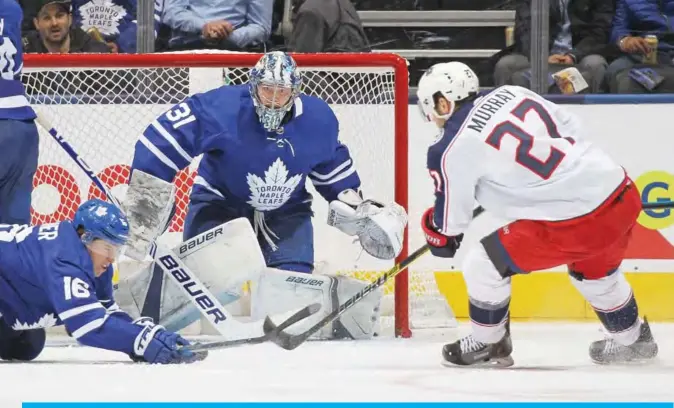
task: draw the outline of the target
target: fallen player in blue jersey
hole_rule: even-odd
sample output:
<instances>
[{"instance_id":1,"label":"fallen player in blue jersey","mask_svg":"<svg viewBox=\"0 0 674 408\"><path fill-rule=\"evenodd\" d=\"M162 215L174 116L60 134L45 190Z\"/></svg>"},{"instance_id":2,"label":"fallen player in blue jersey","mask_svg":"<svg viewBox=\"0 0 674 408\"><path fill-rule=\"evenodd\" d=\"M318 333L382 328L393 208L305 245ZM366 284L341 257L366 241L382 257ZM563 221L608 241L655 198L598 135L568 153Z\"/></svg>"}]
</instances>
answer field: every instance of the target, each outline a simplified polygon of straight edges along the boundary
<instances>
[{"instance_id":1,"label":"fallen player in blue jersey","mask_svg":"<svg viewBox=\"0 0 674 408\"><path fill-rule=\"evenodd\" d=\"M0 326L0 359L30 361L39 356L45 345L45 328L63 324L68 332L83 345L122 352L130 356L134 361L165 364L195 362L207 357L205 353L194 353L182 347L190 343L179 335L168 331L146 318L133 319L116 305L113 299L112 266L119 249L128 240L128 223L124 214L112 204L94 198L82 204L71 221L33 226L0 224Z\"/></svg>"}]
</instances>

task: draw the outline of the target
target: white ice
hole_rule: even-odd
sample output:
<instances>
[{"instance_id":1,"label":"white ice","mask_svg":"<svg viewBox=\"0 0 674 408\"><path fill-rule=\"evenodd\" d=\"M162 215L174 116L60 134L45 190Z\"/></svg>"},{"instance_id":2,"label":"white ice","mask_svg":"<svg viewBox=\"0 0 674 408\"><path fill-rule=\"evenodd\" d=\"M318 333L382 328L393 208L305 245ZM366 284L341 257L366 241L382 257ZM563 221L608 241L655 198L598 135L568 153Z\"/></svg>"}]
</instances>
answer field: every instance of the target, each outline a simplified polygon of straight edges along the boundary
<instances>
[{"instance_id":1,"label":"white ice","mask_svg":"<svg viewBox=\"0 0 674 408\"><path fill-rule=\"evenodd\" d=\"M211 352L209 358L197 364L176 366L153 366L133 363L124 355L83 347L48 347L37 360L31 363L0 363L0 407L19 407L21 401L511 401L674 401L674 324L653 324L652 328L660 346L659 360L649 365L610 367L593 365L586 354L589 342L603 337L596 324L551 324L512 323L515 366L507 369L448 368L440 365L441 346L456 336L456 332L414 339L383 339L355 342L308 342L293 351L286 351L270 343ZM464 333L467 327L461 326L458 333Z\"/></svg>"}]
</instances>

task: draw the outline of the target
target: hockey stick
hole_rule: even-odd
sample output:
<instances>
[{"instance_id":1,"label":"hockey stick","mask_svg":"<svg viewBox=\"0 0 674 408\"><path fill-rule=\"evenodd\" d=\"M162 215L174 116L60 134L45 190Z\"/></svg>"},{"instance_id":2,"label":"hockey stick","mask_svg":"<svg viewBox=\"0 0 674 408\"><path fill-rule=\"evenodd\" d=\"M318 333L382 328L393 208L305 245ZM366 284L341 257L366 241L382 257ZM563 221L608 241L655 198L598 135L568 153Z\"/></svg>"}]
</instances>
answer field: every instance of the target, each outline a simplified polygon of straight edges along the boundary
<instances>
[{"instance_id":1,"label":"hockey stick","mask_svg":"<svg viewBox=\"0 0 674 408\"><path fill-rule=\"evenodd\" d=\"M674 208L674 201L669 201L663 202L665 201L661 202L646 202L642 203L642 209L646 210L649 209L661 209Z\"/></svg>"},{"instance_id":2,"label":"hockey stick","mask_svg":"<svg viewBox=\"0 0 674 408\"><path fill-rule=\"evenodd\" d=\"M372 292L385 284L389 280L408 268L414 262L420 258L430 250L429 244L425 244L364 288L304 332L294 335L289 334L282 331L269 318L265 319L264 326L265 333L275 334L271 340L280 347L287 350L293 350L302 344L323 327L339 317L365 297ZM477 217L485 211L482 207L477 207L473 212L473 218Z\"/></svg>"},{"instance_id":3,"label":"hockey stick","mask_svg":"<svg viewBox=\"0 0 674 408\"><path fill-rule=\"evenodd\" d=\"M207 350L230 348L238 346L263 343L271 339L279 333L279 332L301 320L314 314L321 308L320 304L315 303L301 309L290 317L277 326L275 326L275 330L266 333L262 336L232 340L217 341L206 343L200 343L191 345L185 347L188 349L195 352Z\"/></svg>"},{"instance_id":4,"label":"hockey stick","mask_svg":"<svg viewBox=\"0 0 674 408\"><path fill-rule=\"evenodd\" d=\"M182 288L190 301L200 312L216 329L224 337L228 337L232 331L250 331L250 328L258 327L257 322L245 323L238 322L210 292L189 268L169 249L156 245L159 261L157 263L176 285ZM58 131L42 115L38 114L36 121L40 126L46 130L87 175L91 180L108 198L117 208L122 208L118 200L100 180L86 162L72 147ZM309 313L304 318L318 311L307 305L305 313ZM274 333L265 333L263 337L265 341L276 334ZM288 326L294 323L283 322L280 326L284 325ZM243 338L237 341L245 343L247 339ZM266 317L265 322L272 319Z\"/></svg>"}]
</instances>

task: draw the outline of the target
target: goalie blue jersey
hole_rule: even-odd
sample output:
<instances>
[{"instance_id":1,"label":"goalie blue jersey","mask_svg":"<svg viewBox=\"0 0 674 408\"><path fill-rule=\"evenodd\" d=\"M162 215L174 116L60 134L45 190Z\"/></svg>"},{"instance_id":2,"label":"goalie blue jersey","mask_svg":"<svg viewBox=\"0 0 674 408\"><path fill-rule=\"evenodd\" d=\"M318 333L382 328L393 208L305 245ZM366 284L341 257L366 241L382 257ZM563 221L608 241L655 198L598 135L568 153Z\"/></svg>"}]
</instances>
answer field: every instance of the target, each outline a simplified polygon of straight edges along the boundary
<instances>
[{"instance_id":1,"label":"goalie blue jersey","mask_svg":"<svg viewBox=\"0 0 674 408\"><path fill-rule=\"evenodd\" d=\"M64 324L69 333L82 344L132 354L134 341L143 328L133 324L131 318L116 305L113 298L112 266L98 278L94 276L92 259L70 220L59 223L34 226L0 224L0 313L4 321L15 330L27 330L43 328Z\"/></svg>"},{"instance_id":2,"label":"goalie blue jersey","mask_svg":"<svg viewBox=\"0 0 674 408\"><path fill-rule=\"evenodd\" d=\"M20 80L23 62L21 24L23 17L22 9L16 0L0 0L0 119L31 120L35 118L36 114L30 106L25 94L24 86Z\"/></svg>"},{"instance_id":3,"label":"goalie blue jersey","mask_svg":"<svg viewBox=\"0 0 674 408\"><path fill-rule=\"evenodd\" d=\"M205 93L192 96L163 114L148 127L137 143L132 167L170 182L178 171L188 166L195 157L203 153L193 191L193 195L206 189L233 208L266 211L290 208L310 202L311 198L305 187L306 178L311 179L318 192L328 201L335 200L339 193L347 189L357 190L360 186L360 180L348 149L338 140L339 126L337 118L327 103L316 97L299 95L281 134L265 131L260 123L247 85L220 87Z\"/></svg>"}]
</instances>

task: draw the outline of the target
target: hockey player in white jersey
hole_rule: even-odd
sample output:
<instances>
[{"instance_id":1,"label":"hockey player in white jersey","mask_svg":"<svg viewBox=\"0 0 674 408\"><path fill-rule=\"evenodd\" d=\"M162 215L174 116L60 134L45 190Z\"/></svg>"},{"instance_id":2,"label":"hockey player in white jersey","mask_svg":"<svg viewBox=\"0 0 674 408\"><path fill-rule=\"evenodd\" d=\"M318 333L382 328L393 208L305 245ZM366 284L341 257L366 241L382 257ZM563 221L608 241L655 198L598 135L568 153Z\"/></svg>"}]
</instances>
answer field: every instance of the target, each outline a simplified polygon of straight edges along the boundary
<instances>
[{"instance_id":1,"label":"hockey player in white jersey","mask_svg":"<svg viewBox=\"0 0 674 408\"><path fill-rule=\"evenodd\" d=\"M487 211L513 221L487 236L467 253L462 269L468 292L472 334L444 346L442 353L446 363L460 365L489 364L509 365L513 363L509 323L509 306L511 294L511 276L567 264L572 283L592 306L610 337L590 344L589 355L595 363L611 363L653 359L658 351L646 319L640 320L634 295L620 268L635 223L641 209L639 193L623 168L587 139L579 122L569 111L524 88L513 86L503 86L489 92L480 92L477 76L467 65L457 62L433 65L421 78L418 90L418 100L424 118L437 124L444 131L428 150L428 168L435 183L435 205L423 214L422 226L432 253L439 257L453 257L471 221L475 201Z\"/></svg>"},{"instance_id":2,"label":"hockey player in white jersey","mask_svg":"<svg viewBox=\"0 0 674 408\"><path fill-rule=\"evenodd\" d=\"M326 101L300 93L303 78L293 58L282 52L271 52L264 55L250 71L249 85L223 86L188 98L157 118L145 131L136 146L125 207L131 227L128 255L137 258L145 256L151 244L163 230L173 198L172 181L176 172L188 166L194 157L203 154L192 191L183 237L185 241L237 218L247 218L254 227L268 269L258 277L254 277L253 317L276 313L312 303L314 296L322 296L323 313L329 313L332 308L364 287L364 282L341 276L305 276L313 271L314 256L311 196L304 187L308 177L319 192L330 204L328 223L349 235L356 236L365 251L378 258L393 259L401 250L403 232L407 219L404 209L395 203L386 205L362 198L358 173L347 147L339 141L339 122ZM323 337L369 338L376 332L380 296L372 296L338 321L339 328ZM158 320L170 330L178 330L198 317L194 309L186 303L184 311L169 311L177 325ZM224 304L236 300L218 290L216 294ZM229 258L220 262L230 275L238 272L225 266L235 260ZM140 303L160 302L161 296L146 296ZM151 287L150 292L162 292Z\"/></svg>"}]
</instances>

